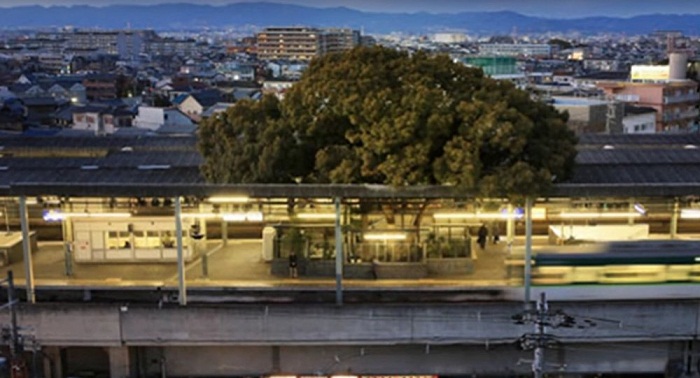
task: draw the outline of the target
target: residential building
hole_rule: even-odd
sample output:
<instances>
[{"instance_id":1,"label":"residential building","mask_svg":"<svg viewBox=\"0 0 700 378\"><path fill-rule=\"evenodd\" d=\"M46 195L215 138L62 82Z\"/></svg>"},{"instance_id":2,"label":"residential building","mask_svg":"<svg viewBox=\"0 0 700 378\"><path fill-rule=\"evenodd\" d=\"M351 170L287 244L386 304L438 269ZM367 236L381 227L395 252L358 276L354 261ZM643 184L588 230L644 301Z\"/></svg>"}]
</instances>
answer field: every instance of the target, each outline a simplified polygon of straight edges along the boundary
<instances>
[{"instance_id":1,"label":"residential building","mask_svg":"<svg viewBox=\"0 0 700 378\"><path fill-rule=\"evenodd\" d=\"M650 107L639 107L625 104L624 109L624 115L622 120L623 126L623 134L650 134L656 132L656 110Z\"/></svg>"},{"instance_id":2,"label":"residential building","mask_svg":"<svg viewBox=\"0 0 700 378\"><path fill-rule=\"evenodd\" d=\"M5 87L0 87L0 130L15 131L22 131L24 128L24 121L27 115L27 110L23 103L20 99L13 97L9 95L5 97L3 95L4 91L2 89Z\"/></svg>"},{"instance_id":3,"label":"residential building","mask_svg":"<svg viewBox=\"0 0 700 378\"><path fill-rule=\"evenodd\" d=\"M286 92L294 85L295 81L287 80L267 80L263 83L262 92L265 94L272 94L279 98L279 99L283 99Z\"/></svg>"},{"instance_id":4,"label":"residential building","mask_svg":"<svg viewBox=\"0 0 700 378\"><path fill-rule=\"evenodd\" d=\"M322 54L337 52L339 52L352 49L360 44L360 32L357 30L332 28L322 30L321 37L321 48Z\"/></svg>"},{"instance_id":5,"label":"residential building","mask_svg":"<svg viewBox=\"0 0 700 378\"><path fill-rule=\"evenodd\" d=\"M73 109L73 125L71 129L92 131L97 135L103 135L114 134L119 128L126 127L132 127L133 113L121 107L93 105Z\"/></svg>"},{"instance_id":6,"label":"residential building","mask_svg":"<svg viewBox=\"0 0 700 378\"><path fill-rule=\"evenodd\" d=\"M113 55L118 55L123 58L131 58L137 56L145 51L146 40L157 38L155 32L146 30L115 30L111 31L91 30L80 30L63 34L67 42L67 47L73 49L97 49L102 52Z\"/></svg>"},{"instance_id":7,"label":"residential building","mask_svg":"<svg viewBox=\"0 0 700 378\"><path fill-rule=\"evenodd\" d=\"M310 60L322 54L320 38L320 30L315 28L301 27L282 27L280 28L267 28L257 34L258 54L259 59L264 60Z\"/></svg>"},{"instance_id":8,"label":"residential building","mask_svg":"<svg viewBox=\"0 0 700 378\"><path fill-rule=\"evenodd\" d=\"M568 126L577 134L594 133L607 133L618 134L623 132L622 125L623 106L621 102L611 102L598 99L585 98L581 97L556 96L552 98L552 105L558 110L569 114Z\"/></svg>"},{"instance_id":9,"label":"residential building","mask_svg":"<svg viewBox=\"0 0 700 378\"><path fill-rule=\"evenodd\" d=\"M195 126L191 119L176 108L164 108L145 106L140 106L138 109L138 114L134 120L134 127L138 128L147 129L152 131L161 130L179 130L185 128L190 128L194 130Z\"/></svg>"},{"instance_id":10,"label":"residential building","mask_svg":"<svg viewBox=\"0 0 700 378\"><path fill-rule=\"evenodd\" d=\"M552 52L551 46L547 44L529 44L525 43L519 44L497 43L488 43L479 45L479 52L481 55L494 56L512 56L535 57L545 57L547 58L551 56Z\"/></svg>"},{"instance_id":11,"label":"residential building","mask_svg":"<svg viewBox=\"0 0 700 378\"><path fill-rule=\"evenodd\" d=\"M146 41L144 52L150 55L155 56L161 55L166 56L172 56L176 55L181 56L190 56L195 55L197 48L197 44L195 40L191 38L184 39L168 38L170 37L164 38L157 37Z\"/></svg>"},{"instance_id":12,"label":"residential building","mask_svg":"<svg viewBox=\"0 0 700 378\"><path fill-rule=\"evenodd\" d=\"M172 101L177 106L179 110L198 121L203 111L217 103L224 102L221 92L215 89L210 89L179 96Z\"/></svg>"},{"instance_id":13,"label":"residential building","mask_svg":"<svg viewBox=\"0 0 700 378\"><path fill-rule=\"evenodd\" d=\"M57 123L55 117L55 113L62 107L68 103L68 101L48 96L41 97L28 97L21 99L27 110L27 115L26 122L36 126L55 126Z\"/></svg>"},{"instance_id":14,"label":"residential building","mask_svg":"<svg viewBox=\"0 0 700 378\"><path fill-rule=\"evenodd\" d=\"M435 33L431 38L434 43L453 44L457 44L466 42L468 40L467 36L463 33L459 32L441 32L439 33Z\"/></svg>"},{"instance_id":15,"label":"residential building","mask_svg":"<svg viewBox=\"0 0 700 378\"><path fill-rule=\"evenodd\" d=\"M667 82L634 83L630 82L602 83L598 85L607 95L612 96L622 101L645 107L650 107L656 110L656 132L681 131L687 131L695 124L699 114L697 106L700 99L698 92L698 84L693 81L674 81Z\"/></svg>"},{"instance_id":16,"label":"residential building","mask_svg":"<svg viewBox=\"0 0 700 378\"><path fill-rule=\"evenodd\" d=\"M85 88L86 94L86 98L89 100L107 100L116 99L117 97L116 75L110 74L90 74L85 77L82 83Z\"/></svg>"},{"instance_id":17,"label":"residential building","mask_svg":"<svg viewBox=\"0 0 700 378\"><path fill-rule=\"evenodd\" d=\"M205 110L201 115L202 118L208 118L224 112L235 105L234 103L216 103Z\"/></svg>"},{"instance_id":18,"label":"residential building","mask_svg":"<svg viewBox=\"0 0 700 378\"><path fill-rule=\"evenodd\" d=\"M277 27L267 28L257 34L257 45L258 57L262 60L280 60L307 61L327 53L347 50L359 45L361 38L359 31L350 29L321 29L306 27Z\"/></svg>"}]
</instances>

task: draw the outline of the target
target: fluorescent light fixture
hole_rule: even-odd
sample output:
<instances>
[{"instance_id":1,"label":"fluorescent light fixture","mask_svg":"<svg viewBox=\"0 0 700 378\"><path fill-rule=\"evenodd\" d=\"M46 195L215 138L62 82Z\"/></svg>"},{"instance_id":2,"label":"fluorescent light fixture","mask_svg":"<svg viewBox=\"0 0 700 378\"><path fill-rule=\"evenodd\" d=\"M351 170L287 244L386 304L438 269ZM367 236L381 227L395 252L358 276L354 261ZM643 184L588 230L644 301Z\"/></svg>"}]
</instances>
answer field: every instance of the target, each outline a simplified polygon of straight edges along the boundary
<instances>
[{"instance_id":1,"label":"fluorescent light fixture","mask_svg":"<svg viewBox=\"0 0 700 378\"><path fill-rule=\"evenodd\" d=\"M55 210L50 210L43 213L43 219L48 222L53 221L58 221L70 218L128 218L133 215L130 213L99 213L77 212L71 212L65 213Z\"/></svg>"},{"instance_id":2,"label":"fluorescent light fixture","mask_svg":"<svg viewBox=\"0 0 700 378\"><path fill-rule=\"evenodd\" d=\"M335 220L337 214L333 213L297 213L295 216L300 219L309 220Z\"/></svg>"},{"instance_id":3,"label":"fluorescent light fixture","mask_svg":"<svg viewBox=\"0 0 700 378\"><path fill-rule=\"evenodd\" d=\"M600 219L623 218L632 218L641 217L642 214L635 212L584 212L571 213L563 212L559 214L560 218L573 219Z\"/></svg>"},{"instance_id":4,"label":"fluorescent light fixture","mask_svg":"<svg viewBox=\"0 0 700 378\"><path fill-rule=\"evenodd\" d=\"M681 219L700 219L700 209L681 209L680 216Z\"/></svg>"},{"instance_id":5,"label":"fluorescent light fixture","mask_svg":"<svg viewBox=\"0 0 700 378\"><path fill-rule=\"evenodd\" d=\"M507 211L499 212L486 212L482 213L464 212L454 212L434 213L433 216L435 220L506 220L510 218L519 219L524 218L524 213L515 210L510 216ZM532 220L545 220L547 217L547 209L543 207L532 207Z\"/></svg>"},{"instance_id":6,"label":"fluorescent light fixture","mask_svg":"<svg viewBox=\"0 0 700 378\"><path fill-rule=\"evenodd\" d=\"M640 214L644 216L648 215L647 214L647 210L643 205L639 203L635 203L634 206L634 210L638 212Z\"/></svg>"},{"instance_id":7,"label":"fluorescent light fixture","mask_svg":"<svg viewBox=\"0 0 700 378\"><path fill-rule=\"evenodd\" d=\"M37 199L32 197L30 199L29 197L25 199L25 204L28 205L37 205L38 203Z\"/></svg>"},{"instance_id":8,"label":"fluorescent light fixture","mask_svg":"<svg viewBox=\"0 0 700 378\"><path fill-rule=\"evenodd\" d=\"M265 215L265 219L269 222L276 221L289 221L290 219L289 215L285 214L275 213L267 213L269 214Z\"/></svg>"},{"instance_id":9,"label":"fluorescent light fixture","mask_svg":"<svg viewBox=\"0 0 700 378\"><path fill-rule=\"evenodd\" d=\"M47 222L60 221L64 220L66 218L65 214L59 212L53 211L45 211L43 215L43 219Z\"/></svg>"},{"instance_id":10,"label":"fluorescent light fixture","mask_svg":"<svg viewBox=\"0 0 700 378\"><path fill-rule=\"evenodd\" d=\"M482 213L460 212L454 212L450 213L434 213L433 215L434 219L439 220L466 220L489 219L507 219L507 214L497 213Z\"/></svg>"},{"instance_id":11,"label":"fluorescent light fixture","mask_svg":"<svg viewBox=\"0 0 700 378\"><path fill-rule=\"evenodd\" d=\"M366 240L381 240L385 241L392 240L398 241L400 240L404 240L408 237L406 233L398 232L371 232L369 233L365 233L362 237Z\"/></svg>"},{"instance_id":12,"label":"fluorescent light fixture","mask_svg":"<svg viewBox=\"0 0 700 378\"><path fill-rule=\"evenodd\" d=\"M218 213L182 213L181 217L184 219L184 218L205 219L216 218L220 218L222 215Z\"/></svg>"},{"instance_id":13,"label":"fluorescent light fixture","mask_svg":"<svg viewBox=\"0 0 700 378\"><path fill-rule=\"evenodd\" d=\"M250 199L248 196L223 196L221 197L211 197L207 200L211 203L248 203Z\"/></svg>"},{"instance_id":14,"label":"fluorescent light fixture","mask_svg":"<svg viewBox=\"0 0 700 378\"><path fill-rule=\"evenodd\" d=\"M226 213L222 214L222 220L229 222L263 222L263 213L258 211L250 211L248 212L244 212Z\"/></svg>"}]
</instances>

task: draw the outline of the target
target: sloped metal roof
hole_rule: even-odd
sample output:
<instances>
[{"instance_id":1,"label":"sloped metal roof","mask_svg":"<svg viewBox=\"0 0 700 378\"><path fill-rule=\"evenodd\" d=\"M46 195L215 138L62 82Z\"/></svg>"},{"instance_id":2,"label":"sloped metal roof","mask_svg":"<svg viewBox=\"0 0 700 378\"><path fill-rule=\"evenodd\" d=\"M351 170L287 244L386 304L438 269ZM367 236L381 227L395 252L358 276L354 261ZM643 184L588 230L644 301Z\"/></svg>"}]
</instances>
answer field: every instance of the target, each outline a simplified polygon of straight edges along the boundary
<instances>
[{"instance_id":1,"label":"sloped metal roof","mask_svg":"<svg viewBox=\"0 0 700 378\"><path fill-rule=\"evenodd\" d=\"M207 184L201 175L199 167L204 162L196 147L196 137L133 136L91 137L46 137L0 136L0 192L7 194L41 195L46 194L78 196L102 195L107 196L142 196L209 195L238 192L255 197L322 197L413 198L469 197L470 193L461 192L455 188L438 186L399 188L376 185L299 185L293 184L275 185L265 184L219 185ZM686 147L696 145L700 148L700 135L684 134L656 135L590 135L582 137L573 176L569 181L555 185L552 196L667 196L700 195L700 149ZM56 157L22 157L38 151L44 153L52 150L58 151ZM99 153L90 156L83 153L95 148Z\"/></svg>"}]
</instances>

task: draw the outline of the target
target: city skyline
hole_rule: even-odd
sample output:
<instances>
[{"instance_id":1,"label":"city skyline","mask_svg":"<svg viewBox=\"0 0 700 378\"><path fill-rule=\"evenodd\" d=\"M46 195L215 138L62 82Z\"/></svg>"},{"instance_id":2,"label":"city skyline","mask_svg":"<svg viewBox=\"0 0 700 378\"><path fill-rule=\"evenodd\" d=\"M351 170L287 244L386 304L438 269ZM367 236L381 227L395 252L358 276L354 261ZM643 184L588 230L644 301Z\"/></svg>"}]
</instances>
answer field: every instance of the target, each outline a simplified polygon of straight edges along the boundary
<instances>
[{"instance_id":1,"label":"city skyline","mask_svg":"<svg viewBox=\"0 0 700 378\"><path fill-rule=\"evenodd\" d=\"M329 2L318 0L277 0L268 2L302 5L321 8L346 7L363 11L377 12L412 13L418 12L439 13L448 13L494 11L512 11L532 16L564 18L574 18L600 16L631 17L636 15L657 13L670 14L700 14L700 3L689 0L671 0L663 2L644 0L634 2L627 0L619 1L591 0L584 3L577 0L564 0L554 3L543 0L520 1L514 0L438 0L434 1L416 0L399 1L393 0L348 0ZM82 5L99 6L122 5L143 5L164 4L184 1L162 0L1 0L0 7L12 7L38 5L43 6L65 6ZM221 0L190 1L183 3L221 5L256 1Z\"/></svg>"}]
</instances>

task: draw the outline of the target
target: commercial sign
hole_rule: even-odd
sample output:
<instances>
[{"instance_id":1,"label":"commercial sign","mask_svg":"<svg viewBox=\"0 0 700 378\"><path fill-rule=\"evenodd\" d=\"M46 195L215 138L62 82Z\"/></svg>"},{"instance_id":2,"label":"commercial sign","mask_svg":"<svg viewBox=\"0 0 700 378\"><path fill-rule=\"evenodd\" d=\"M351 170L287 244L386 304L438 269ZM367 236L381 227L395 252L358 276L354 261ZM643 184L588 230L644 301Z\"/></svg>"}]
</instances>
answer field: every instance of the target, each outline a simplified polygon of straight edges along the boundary
<instances>
[{"instance_id":1,"label":"commercial sign","mask_svg":"<svg viewBox=\"0 0 700 378\"><path fill-rule=\"evenodd\" d=\"M668 65L661 66L639 65L633 65L631 68L631 81L640 80L649 80L654 81L665 80L669 80L669 74L670 70Z\"/></svg>"}]
</instances>

